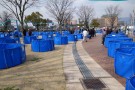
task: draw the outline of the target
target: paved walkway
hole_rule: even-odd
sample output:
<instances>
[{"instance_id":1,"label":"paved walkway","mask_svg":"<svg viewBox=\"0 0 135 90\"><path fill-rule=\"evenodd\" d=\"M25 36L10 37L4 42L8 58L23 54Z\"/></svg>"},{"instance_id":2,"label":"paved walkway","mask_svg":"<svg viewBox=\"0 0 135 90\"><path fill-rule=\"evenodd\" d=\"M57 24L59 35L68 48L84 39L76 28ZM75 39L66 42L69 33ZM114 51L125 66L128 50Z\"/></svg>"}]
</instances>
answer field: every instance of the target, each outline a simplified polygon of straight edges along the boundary
<instances>
[{"instance_id":1,"label":"paved walkway","mask_svg":"<svg viewBox=\"0 0 135 90\"><path fill-rule=\"evenodd\" d=\"M125 86L125 79L121 77L116 74L115 75L114 68L114 59L110 57L108 57L108 53L107 48L106 48L102 45L101 44L101 35L96 35L98 36L91 39L86 43L83 43L83 46L84 48L91 57L104 69L115 78L124 86Z\"/></svg>"},{"instance_id":2,"label":"paved walkway","mask_svg":"<svg viewBox=\"0 0 135 90\"><path fill-rule=\"evenodd\" d=\"M79 41L75 44L68 44L65 49L64 54L64 62L63 60L64 66L64 72L66 77L66 81L67 85L66 83L67 90L84 90L84 89L80 81L80 79L86 78L87 79L84 74L85 74L85 71L81 72L83 71L79 68L84 66L82 66L83 62L85 65L85 67L83 67L88 69L86 69L85 70L89 69L87 70L90 70L86 72L90 72L92 77L97 77L105 83L109 89L110 90L124 90L125 88L114 78L105 70L90 56L89 55L85 50L83 47L82 43L83 42ZM79 66L77 60L81 60L82 62ZM80 58L75 57L76 55L78 53ZM74 46L76 47L76 53L75 52L73 45Z\"/></svg>"}]
</instances>

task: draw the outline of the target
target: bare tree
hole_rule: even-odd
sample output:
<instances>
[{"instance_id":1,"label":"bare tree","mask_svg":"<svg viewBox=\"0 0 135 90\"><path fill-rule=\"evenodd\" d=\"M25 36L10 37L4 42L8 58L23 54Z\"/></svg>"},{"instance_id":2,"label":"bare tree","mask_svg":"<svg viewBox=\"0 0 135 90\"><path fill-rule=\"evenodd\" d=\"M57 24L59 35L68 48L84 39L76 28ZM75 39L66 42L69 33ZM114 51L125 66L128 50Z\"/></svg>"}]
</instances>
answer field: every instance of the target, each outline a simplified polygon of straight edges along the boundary
<instances>
[{"instance_id":1,"label":"bare tree","mask_svg":"<svg viewBox=\"0 0 135 90\"><path fill-rule=\"evenodd\" d=\"M72 24L70 23L73 18L73 11L68 11L70 12L65 13L63 22L65 26L66 29L66 26Z\"/></svg>"},{"instance_id":2,"label":"bare tree","mask_svg":"<svg viewBox=\"0 0 135 90\"><path fill-rule=\"evenodd\" d=\"M90 6L86 6L82 5L78 10L77 13L78 17L79 15L80 21L83 21L85 26L85 27L89 29L89 27L90 23L93 18L94 12L94 8L93 8Z\"/></svg>"},{"instance_id":3,"label":"bare tree","mask_svg":"<svg viewBox=\"0 0 135 90\"><path fill-rule=\"evenodd\" d=\"M26 10L37 3L39 0L1 0L0 5L2 6L9 11L14 14L14 15L20 23L21 25L21 29L24 30L24 15Z\"/></svg>"},{"instance_id":4,"label":"bare tree","mask_svg":"<svg viewBox=\"0 0 135 90\"><path fill-rule=\"evenodd\" d=\"M111 26L111 28L113 28L118 19L118 17L121 12L121 10L119 6L118 5L114 6L112 5L107 7L106 7L105 11L108 18L108 20Z\"/></svg>"},{"instance_id":5,"label":"bare tree","mask_svg":"<svg viewBox=\"0 0 135 90\"><path fill-rule=\"evenodd\" d=\"M70 10L72 10L72 6L74 1L72 0L48 0L45 7L46 7L46 8L54 19L58 22L59 28L61 31L63 23L67 14L70 14Z\"/></svg>"},{"instance_id":6,"label":"bare tree","mask_svg":"<svg viewBox=\"0 0 135 90\"><path fill-rule=\"evenodd\" d=\"M135 11L134 9L130 14L130 23L132 27L133 25L134 28L132 30L132 35L135 28Z\"/></svg>"},{"instance_id":7,"label":"bare tree","mask_svg":"<svg viewBox=\"0 0 135 90\"><path fill-rule=\"evenodd\" d=\"M1 17L0 15L1 19L2 23L3 21L3 29L6 30L10 29L11 25L11 21L10 18L12 18L12 14L8 13L7 11L3 11Z\"/></svg>"}]
</instances>

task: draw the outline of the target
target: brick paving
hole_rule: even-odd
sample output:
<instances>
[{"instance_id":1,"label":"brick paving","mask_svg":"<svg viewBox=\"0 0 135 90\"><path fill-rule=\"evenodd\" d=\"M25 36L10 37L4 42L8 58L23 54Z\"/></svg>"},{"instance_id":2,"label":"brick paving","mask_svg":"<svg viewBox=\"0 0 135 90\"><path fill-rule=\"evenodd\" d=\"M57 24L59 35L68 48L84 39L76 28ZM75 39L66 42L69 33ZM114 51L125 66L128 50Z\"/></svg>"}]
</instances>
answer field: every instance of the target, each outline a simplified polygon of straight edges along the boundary
<instances>
[{"instance_id":1,"label":"brick paving","mask_svg":"<svg viewBox=\"0 0 135 90\"><path fill-rule=\"evenodd\" d=\"M107 52L107 48L104 47L101 43L101 35L97 35L97 36L89 40L87 41L89 42L83 42L83 46L90 56L100 65L102 65L100 66L104 69L115 78L124 86L125 86L125 79L121 77L116 74L115 75L114 68L114 59L110 57L108 57Z\"/></svg>"}]
</instances>

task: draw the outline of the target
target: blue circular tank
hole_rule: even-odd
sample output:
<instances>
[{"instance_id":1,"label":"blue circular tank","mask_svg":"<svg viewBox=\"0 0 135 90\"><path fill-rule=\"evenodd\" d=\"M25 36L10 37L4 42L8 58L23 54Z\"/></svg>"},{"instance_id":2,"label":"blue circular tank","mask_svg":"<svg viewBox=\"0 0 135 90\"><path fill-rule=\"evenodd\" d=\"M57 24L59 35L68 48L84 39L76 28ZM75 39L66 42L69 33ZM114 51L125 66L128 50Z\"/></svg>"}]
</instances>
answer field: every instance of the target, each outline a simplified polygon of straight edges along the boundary
<instances>
[{"instance_id":1,"label":"blue circular tank","mask_svg":"<svg viewBox=\"0 0 135 90\"><path fill-rule=\"evenodd\" d=\"M127 36L125 35L121 35L113 34L109 34L111 35L107 35L105 38L105 42L104 43L105 47L109 48L108 47L109 41L114 40L116 40L122 38L127 38Z\"/></svg>"},{"instance_id":2,"label":"blue circular tank","mask_svg":"<svg viewBox=\"0 0 135 90\"><path fill-rule=\"evenodd\" d=\"M70 35L68 35L68 42L73 42L77 41L77 36L72 34Z\"/></svg>"},{"instance_id":3,"label":"blue circular tank","mask_svg":"<svg viewBox=\"0 0 135 90\"><path fill-rule=\"evenodd\" d=\"M32 51L35 52L44 52L51 51L55 49L54 44L54 40L49 40L37 39L38 40L33 40L31 46Z\"/></svg>"},{"instance_id":4,"label":"blue circular tank","mask_svg":"<svg viewBox=\"0 0 135 90\"><path fill-rule=\"evenodd\" d=\"M115 73L122 77L127 78L129 78L135 75L135 48L118 48L120 49L116 49L115 58L114 67L115 65Z\"/></svg>"},{"instance_id":5,"label":"blue circular tank","mask_svg":"<svg viewBox=\"0 0 135 90\"><path fill-rule=\"evenodd\" d=\"M25 46L21 44L0 44L0 69L3 69L13 67L17 65L19 65L23 63L23 61L24 63L26 59Z\"/></svg>"},{"instance_id":6,"label":"blue circular tank","mask_svg":"<svg viewBox=\"0 0 135 90\"><path fill-rule=\"evenodd\" d=\"M77 39L83 39L83 35L81 34L77 34Z\"/></svg>"},{"instance_id":7,"label":"blue circular tank","mask_svg":"<svg viewBox=\"0 0 135 90\"><path fill-rule=\"evenodd\" d=\"M126 80L126 90L135 90L135 76L132 77Z\"/></svg>"},{"instance_id":8,"label":"blue circular tank","mask_svg":"<svg viewBox=\"0 0 135 90\"><path fill-rule=\"evenodd\" d=\"M35 36L25 36L24 39L24 43L27 44L31 44L32 40L34 40L38 38Z\"/></svg>"},{"instance_id":9,"label":"blue circular tank","mask_svg":"<svg viewBox=\"0 0 135 90\"><path fill-rule=\"evenodd\" d=\"M127 40L121 39L122 40L119 39L117 40L115 40L109 41L108 48L108 56L115 58L113 57L115 57L115 53L116 49L121 48L129 47L134 45L135 47L135 42L133 45L132 39L125 39ZM125 46L124 47L124 45L125 45Z\"/></svg>"},{"instance_id":10,"label":"blue circular tank","mask_svg":"<svg viewBox=\"0 0 135 90\"><path fill-rule=\"evenodd\" d=\"M48 39L48 35L47 34L43 34L42 37L42 39L47 40Z\"/></svg>"},{"instance_id":11,"label":"blue circular tank","mask_svg":"<svg viewBox=\"0 0 135 90\"><path fill-rule=\"evenodd\" d=\"M54 40L55 45L64 45L68 44L68 40L67 36L58 36L60 37L55 37Z\"/></svg>"},{"instance_id":12,"label":"blue circular tank","mask_svg":"<svg viewBox=\"0 0 135 90\"><path fill-rule=\"evenodd\" d=\"M16 40L15 39L7 38L0 38L0 43L16 43Z\"/></svg>"}]
</instances>

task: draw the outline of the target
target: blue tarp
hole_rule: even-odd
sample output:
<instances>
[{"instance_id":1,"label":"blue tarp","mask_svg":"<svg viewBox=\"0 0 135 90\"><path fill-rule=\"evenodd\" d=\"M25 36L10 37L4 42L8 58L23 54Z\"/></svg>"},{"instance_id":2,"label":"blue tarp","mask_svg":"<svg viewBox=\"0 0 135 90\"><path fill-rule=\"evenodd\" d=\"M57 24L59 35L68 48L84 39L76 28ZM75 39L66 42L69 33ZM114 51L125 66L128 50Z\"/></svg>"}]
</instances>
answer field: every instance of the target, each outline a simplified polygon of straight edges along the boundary
<instances>
[{"instance_id":1,"label":"blue tarp","mask_svg":"<svg viewBox=\"0 0 135 90\"><path fill-rule=\"evenodd\" d=\"M25 46L21 44L0 44L0 62L1 60L0 65L0 69L11 68L9 67L14 67L14 66L22 64L24 62L25 62L26 59Z\"/></svg>"},{"instance_id":2,"label":"blue tarp","mask_svg":"<svg viewBox=\"0 0 135 90\"><path fill-rule=\"evenodd\" d=\"M114 61L115 70L116 74L117 74L122 77L127 78L129 78L135 75L135 48L120 48L116 50L115 57L115 63Z\"/></svg>"}]
</instances>

